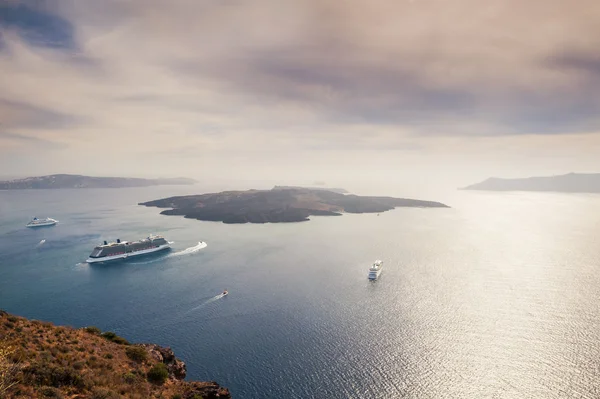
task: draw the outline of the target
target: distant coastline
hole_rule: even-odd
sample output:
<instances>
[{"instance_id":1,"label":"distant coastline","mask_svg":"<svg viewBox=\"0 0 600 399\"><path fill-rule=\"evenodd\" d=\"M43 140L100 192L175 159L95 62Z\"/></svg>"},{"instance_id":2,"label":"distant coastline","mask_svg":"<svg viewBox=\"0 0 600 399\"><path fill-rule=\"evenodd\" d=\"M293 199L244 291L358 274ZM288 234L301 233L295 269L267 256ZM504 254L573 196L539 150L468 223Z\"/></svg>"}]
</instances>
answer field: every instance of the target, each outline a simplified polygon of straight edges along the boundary
<instances>
[{"instance_id":1,"label":"distant coastline","mask_svg":"<svg viewBox=\"0 0 600 399\"><path fill-rule=\"evenodd\" d=\"M114 188L143 187L163 185L187 185L196 184L195 180L187 178L168 178L152 179L117 177L97 177L80 175L62 174L56 174L54 175L40 176L4 181L0 181L0 190L46 189L63 189L76 188L80 189L89 188Z\"/></svg>"},{"instance_id":2,"label":"distant coastline","mask_svg":"<svg viewBox=\"0 0 600 399\"><path fill-rule=\"evenodd\" d=\"M526 191L549 192L582 193L600 193L600 173L592 174L571 173L563 175L542 177L519 178L515 179L491 178L479 183L477 183L460 189L462 190L510 191Z\"/></svg>"},{"instance_id":3,"label":"distant coastline","mask_svg":"<svg viewBox=\"0 0 600 399\"><path fill-rule=\"evenodd\" d=\"M218 221L231 224L240 223L279 223L309 221L309 216L339 216L343 213L380 213L399 207L448 208L448 206L439 202L389 197L372 197L352 195L347 195L321 189L282 187L277 186L271 190L228 191L219 193L172 197L140 203L139 205L169 209L162 211L162 215L178 215L204 221Z\"/></svg>"}]
</instances>

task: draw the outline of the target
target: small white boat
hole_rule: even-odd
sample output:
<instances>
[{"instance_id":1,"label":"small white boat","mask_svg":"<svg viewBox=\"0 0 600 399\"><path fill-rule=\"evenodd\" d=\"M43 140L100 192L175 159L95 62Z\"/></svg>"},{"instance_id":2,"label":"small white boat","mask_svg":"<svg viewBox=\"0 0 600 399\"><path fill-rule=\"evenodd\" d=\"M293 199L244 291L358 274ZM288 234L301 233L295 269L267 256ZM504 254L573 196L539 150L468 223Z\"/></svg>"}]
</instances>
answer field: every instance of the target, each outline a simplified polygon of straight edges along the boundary
<instances>
[{"instance_id":1,"label":"small white boat","mask_svg":"<svg viewBox=\"0 0 600 399\"><path fill-rule=\"evenodd\" d=\"M30 228L48 226L52 226L57 224L58 222L59 221L51 218L45 218L39 219L35 216L30 222L26 224L26 227Z\"/></svg>"},{"instance_id":2,"label":"small white boat","mask_svg":"<svg viewBox=\"0 0 600 399\"><path fill-rule=\"evenodd\" d=\"M368 276L369 280L375 280L378 278L382 271L383 265L383 261L377 259L369 269L369 273Z\"/></svg>"}]
</instances>

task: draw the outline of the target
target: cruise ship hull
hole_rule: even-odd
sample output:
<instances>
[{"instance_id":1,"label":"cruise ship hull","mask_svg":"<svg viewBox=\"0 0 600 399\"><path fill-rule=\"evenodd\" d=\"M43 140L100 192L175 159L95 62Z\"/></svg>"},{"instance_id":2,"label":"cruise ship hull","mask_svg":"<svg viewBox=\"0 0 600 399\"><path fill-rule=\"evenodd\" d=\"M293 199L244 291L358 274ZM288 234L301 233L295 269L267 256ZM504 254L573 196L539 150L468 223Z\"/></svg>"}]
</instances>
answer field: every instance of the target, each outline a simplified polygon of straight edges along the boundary
<instances>
[{"instance_id":1,"label":"cruise ship hull","mask_svg":"<svg viewBox=\"0 0 600 399\"><path fill-rule=\"evenodd\" d=\"M369 280L376 280L380 275L382 271L381 269L377 271L370 271L368 275Z\"/></svg>"},{"instance_id":2,"label":"cruise ship hull","mask_svg":"<svg viewBox=\"0 0 600 399\"><path fill-rule=\"evenodd\" d=\"M31 228L43 227L47 227L56 225L58 221L54 220L51 221L50 221L39 223L31 224L27 224L26 227Z\"/></svg>"},{"instance_id":3,"label":"cruise ship hull","mask_svg":"<svg viewBox=\"0 0 600 399\"><path fill-rule=\"evenodd\" d=\"M170 249L170 244L164 244L157 247L151 248L144 250L110 256L106 256L97 258L91 258L91 257L86 260L87 263L95 263L106 262L123 259L127 259L138 256L152 253L165 250Z\"/></svg>"}]
</instances>

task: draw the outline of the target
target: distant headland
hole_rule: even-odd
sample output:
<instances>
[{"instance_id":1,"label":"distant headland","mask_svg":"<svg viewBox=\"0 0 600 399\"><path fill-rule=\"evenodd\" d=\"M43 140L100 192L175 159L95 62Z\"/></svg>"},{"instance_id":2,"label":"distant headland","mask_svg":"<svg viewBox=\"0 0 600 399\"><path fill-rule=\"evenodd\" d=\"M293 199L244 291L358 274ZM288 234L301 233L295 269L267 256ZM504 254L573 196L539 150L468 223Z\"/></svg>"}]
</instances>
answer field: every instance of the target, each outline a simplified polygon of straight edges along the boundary
<instances>
[{"instance_id":1,"label":"distant headland","mask_svg":"<svg viewBox=\"0 0 600 399\"><path fill-rule=\"evenodd\" d=\"M171 197L142 203L138 205L170 209L160 212L165 215L180 215L190 218L206 221L220 221L226 223L274 223L307 221L312 215L327 216L338 216L344 213L380 213L399 207L448 208L448 206L439 202L387 197L382 197L347 195L322 189L282 187L276 187L270 190L226 191L227 192Z\"/></svg>"},{"instance_id":2,"label":"distant headland","mask_svg":"<svg viewBox=\"0 0 600 399\"><path fill-rule=\"evenodd\" d=\"M79 188L113 188L142 187L162 185L185 185L196 184L195 180L187 178L171 178L149 179L137 178L115 177L96 177L80 175L62 174L51 175L25 178L6 181L0 181L0 190L39 189L56 189Z\"/></svg>"},{"instance_id":3,"label":"distant headland","mask_svg":"<svg viewBox=\"0 0 600 399\"><path fill-rule=\"evenodd\" d=\"M571 193L600 193L600 173L594 174L569 173L569 174L555 176L522 178L516 179L491 178L479 183L462 188L464 190L514 191L560 192Z\"/></svg>"}]
</instances>

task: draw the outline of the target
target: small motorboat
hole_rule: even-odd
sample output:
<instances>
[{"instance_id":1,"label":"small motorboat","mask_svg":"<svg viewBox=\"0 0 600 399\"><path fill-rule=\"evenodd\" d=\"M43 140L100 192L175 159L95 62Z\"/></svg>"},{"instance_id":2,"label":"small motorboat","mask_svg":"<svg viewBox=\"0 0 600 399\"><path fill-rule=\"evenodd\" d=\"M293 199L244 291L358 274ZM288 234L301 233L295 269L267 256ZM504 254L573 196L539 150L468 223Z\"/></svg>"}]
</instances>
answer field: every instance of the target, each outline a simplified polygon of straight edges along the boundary
<instances>
[{"instance_id":1,"label":"small motorboat","mask_svg":"<svg viewBox=\"0 0 600 399\"><path fill-rule=\"evenodd\" d=\"M222 294L222 296L227 296L228 295L228 291L226 290L224 290Z\"/></svg>"}]
</instances>

